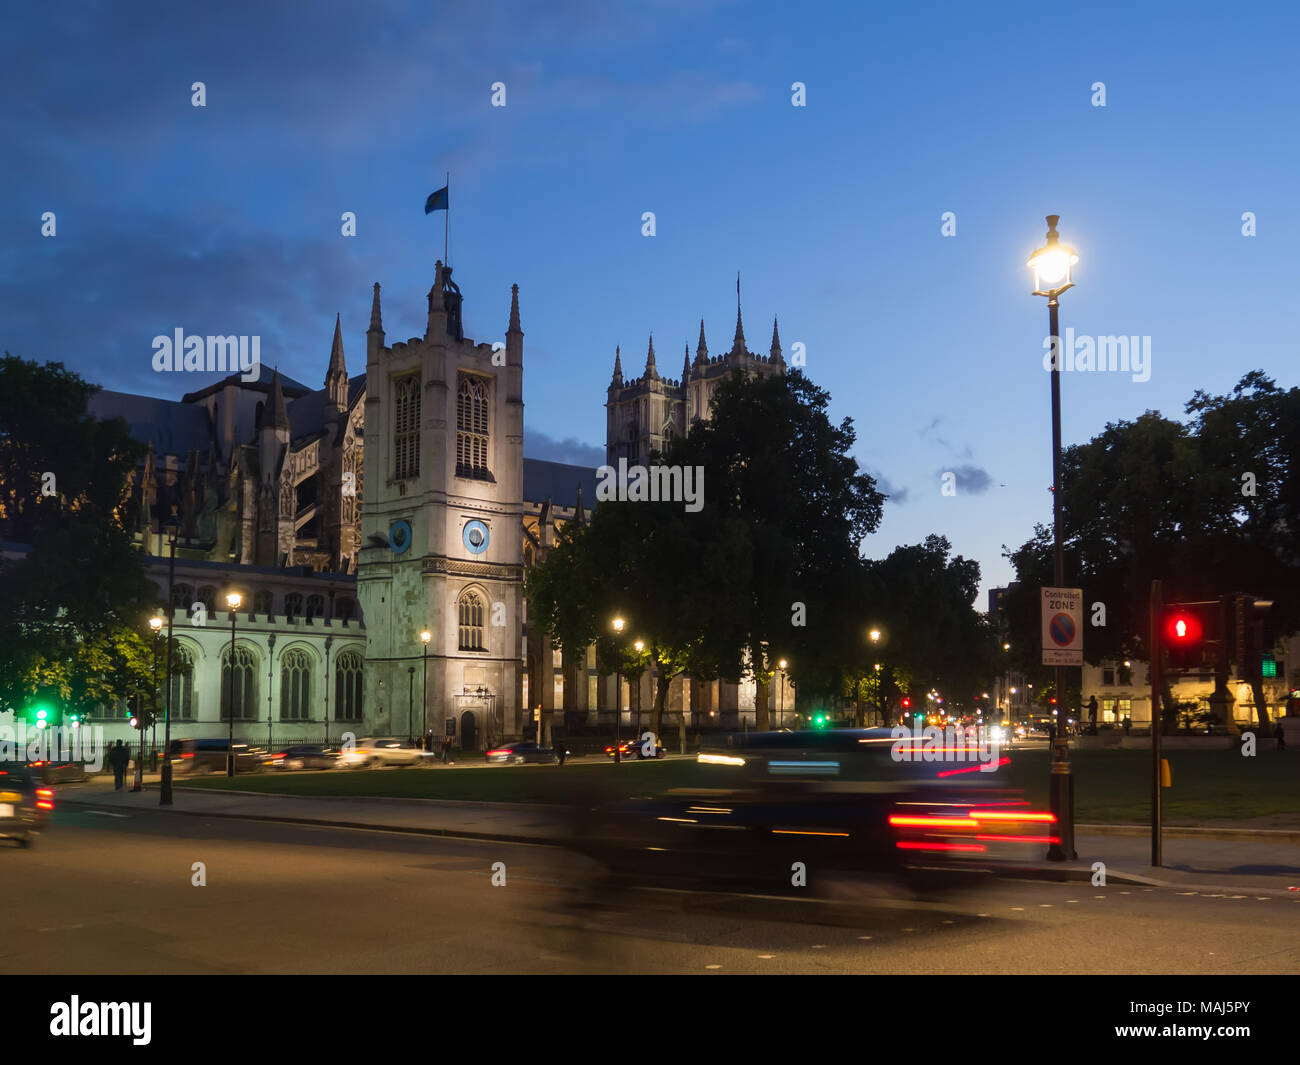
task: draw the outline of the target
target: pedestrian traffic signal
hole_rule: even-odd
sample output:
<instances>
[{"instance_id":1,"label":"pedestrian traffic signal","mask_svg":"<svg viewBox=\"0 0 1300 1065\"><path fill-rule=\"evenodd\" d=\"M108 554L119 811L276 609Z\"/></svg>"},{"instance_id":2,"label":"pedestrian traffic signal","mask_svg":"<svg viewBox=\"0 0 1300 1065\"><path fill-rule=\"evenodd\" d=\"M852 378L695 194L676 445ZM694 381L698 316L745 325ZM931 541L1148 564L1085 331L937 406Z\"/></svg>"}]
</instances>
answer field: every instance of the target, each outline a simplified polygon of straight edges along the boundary
<instances>
[{"instance_id":1,"label":"pedestrian traffic signal","mask_svg":"<svg viewBox=\"0 0 1300 1065\"><path fill-rule=\"evenodd\" d=\"M904 709L910 708L911 704L910 698L903 698L901 704Z\"/></svg>"},{"instance_id":2,"label":"pedestrian traffic signal","mask_svg":"<svg viewBox=\"0 0 1300 1065\"><path fill-rule=\"evenodd\" d=\"M1168 651L1168 659L1171 667L1179 669L1198 669L1205 665L1207 657L1213 649L1209 645L1215 640L1218 615L1218 603L1194 605L1173 605L1166 609L1162 629L1163 642Z\"/></svg>"}]
</instances>

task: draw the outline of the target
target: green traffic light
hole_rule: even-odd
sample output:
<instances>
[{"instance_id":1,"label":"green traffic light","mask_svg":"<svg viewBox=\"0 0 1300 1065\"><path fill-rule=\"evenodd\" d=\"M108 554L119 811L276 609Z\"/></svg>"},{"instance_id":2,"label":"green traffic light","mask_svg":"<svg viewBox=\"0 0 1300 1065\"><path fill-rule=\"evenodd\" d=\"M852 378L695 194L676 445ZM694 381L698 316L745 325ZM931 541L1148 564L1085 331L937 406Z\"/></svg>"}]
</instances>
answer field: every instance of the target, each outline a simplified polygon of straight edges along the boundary
<instances>
[{"instance_id":1,"label":"green traffic light","mask_svg":"<svg viewBox=\"0 0 1300 1065\"><path fill-rule=\"evenodd\" d=\"M48 716L48 711L44 709L37 710L37 716L38 720L44 721Z\"/></svg>"}]
</instances>

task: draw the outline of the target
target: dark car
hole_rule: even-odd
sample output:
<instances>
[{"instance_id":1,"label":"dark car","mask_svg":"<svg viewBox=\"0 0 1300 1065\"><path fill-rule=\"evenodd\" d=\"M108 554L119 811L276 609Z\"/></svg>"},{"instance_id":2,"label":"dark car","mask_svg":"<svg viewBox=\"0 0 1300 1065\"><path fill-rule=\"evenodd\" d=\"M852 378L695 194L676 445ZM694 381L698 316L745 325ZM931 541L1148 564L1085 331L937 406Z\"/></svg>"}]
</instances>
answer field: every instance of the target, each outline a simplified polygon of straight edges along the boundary
<instances>
[{"instance_id":1,"label":"dark car","mask_svg":"<svg viewBox=\"0 0 1300 1065\"><path fill-rule=\"evenodd\" d=\"M601 862L615 884L766 893L788 893L793 869L806 869L810 894L899 881L909 890L968 885L994 869L1026 860L1053 838L1052 814L1034 809L999 770L1010 758L990 749L973 756L966 746L949 761L925 761L919 745L905 753L889 729L752 733L728 737L700 752L695 786L675 789L665 796L576 812L569 847Z\"/></svg>"},{"instance_id":2,"label":"dark car","mask_svg":"<svg viewBox=\"0 0 1300 1065\"><path fill-rule=\"evenodd\" d=\"M644 748L645 741L633 738L621 742L619 749L622 760L648 758L648 757L659 758L664 757L664 748L656 741L653 754L645 753ZM612 744L605 747L605 754L613 759L615 748Z\"/></svg>"},{"instance_id":3,"label":"dark car","mask_svg":"<svg viewBox=\"0 0 1300 1065\"><path fill-rule=\"evenodd\" d=\"M171 746L171 755L174 772L194 774L213 772L226 773L230 746L228 739L173 739ZM274 762L273 756L264 749L236 741L234 747L237 773L255 772Z\"/></svg>"},{"instance_id":4,"label":"dark car","mask_svg":"<svg viewBox=\"0 0 1300 1065\"><path fill-rule=\"evenodd\" d=\"M54 791L46 787L36 771L21 763L0 763L0 838L13 839L22 847L31 846L35 837L41 830L49 813L54 808Z\"/></svg>"},{"instance_id":5,"label":"dark car","mask_svg":"<svg viewBox=\"0 0 1300 1065\"><path fill-rule=\"evenodd\" d=\"M513 764L537 763L546 764L559 764L559 757L557 751L551 748L539 747L537 743L530 741L524 741L494 747L486 752L486 760L490 763Z\"/></svg>"},{"instance_id":6,"label":"dark car","mask_svg":"<svg viewBox=\"0 0 1300 1065\"><path fill-rule=\"evenodd\" d=\"M35 772L44 783L51 784L85 781L88 776L85 764L78 761L50 760L28 762L29 767Z\"/></svg>"},{"instance_id":7,"label":"dark car","mask_svg":"<svg viewBox=\"0 0 1300 1065\"><path fill-rule=\"evenodd\" d=\"M289 748L272 756L274 766L283 770L328 769L334 768L338 765L339 751L337 747L318 745L302 745Z\"/></svg>"}]
</instances>

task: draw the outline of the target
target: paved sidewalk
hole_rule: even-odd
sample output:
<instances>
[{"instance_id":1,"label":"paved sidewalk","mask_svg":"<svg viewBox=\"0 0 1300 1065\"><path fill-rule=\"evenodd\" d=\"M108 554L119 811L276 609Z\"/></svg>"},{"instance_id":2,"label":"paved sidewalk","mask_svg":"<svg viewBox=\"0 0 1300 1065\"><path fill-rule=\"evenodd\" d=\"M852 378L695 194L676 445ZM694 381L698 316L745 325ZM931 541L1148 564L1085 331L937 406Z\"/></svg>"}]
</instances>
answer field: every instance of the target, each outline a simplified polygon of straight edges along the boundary
<instances>
[{"instance_id":1,"label":"paved sidewalk","mask_svg":"<svg viewBox=\"0 0 1300 1065\"><path fill-rule=\"evenodd\" d=\"M173 807L159 807L158 776L146 774L144 792L114 791L111 776L59 787L57 805L96 807L108 810L162 810L179 815L235 818L402 832L467 839L549 845L559 842L565 834L568 810L560 806L420 799L279 796L175 787ZM1094 861L1105 862L1108 884L1168 885L1206 892L1226 890L1285 893L1294 886L1300 894L1300 840L1295 832L1250 832L1226 839L1224 830L1213 830L1207 838L1196 838L1197 829L1170 829L1164 834L1162 868L1151 867L1149 830L1138 826L1080 826L1075 839L1079 861L1062 863L1038 862L1011 870L1027 876L1089 882Z\"/></svg>"}]
</instances>

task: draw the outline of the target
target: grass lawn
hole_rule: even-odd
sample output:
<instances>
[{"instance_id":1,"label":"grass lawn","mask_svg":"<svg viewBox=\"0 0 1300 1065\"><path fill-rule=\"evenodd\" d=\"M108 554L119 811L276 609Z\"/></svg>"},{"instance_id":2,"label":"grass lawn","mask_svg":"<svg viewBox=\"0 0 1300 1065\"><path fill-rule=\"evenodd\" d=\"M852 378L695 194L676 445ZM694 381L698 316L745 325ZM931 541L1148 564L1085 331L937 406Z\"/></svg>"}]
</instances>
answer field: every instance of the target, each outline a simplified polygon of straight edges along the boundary
<instances>
[{"instance_id":1,"label":"grass lawn","mask_svg":"<svg viewBox=\"0 0 1300 1065\"><path fill-rule=\"evenodd\" d=\"M663 762L571 763L564 766L542 766L366 770L307 773L266 773L228 779L224 775L178 781L178 785L307 796L381 797L532 803L584 804L660 794L669 788L720 785L717 768L699 766L692 760L668 760ZM1164 791L1165 824L1227 826L1253 820L1277 828L1300 828L1300 752L1263 751L1247 759L1233 749L1169 752L1173 786ZM1078 823L1145 823L1150 815L1151 755L1143 750L1072 751ZM1003 769L1009 786L1021 788L1032 802L1047 807L1050 755L1045 749L1013 752L1011 764Z\"/></svg>"}]
</instances>

